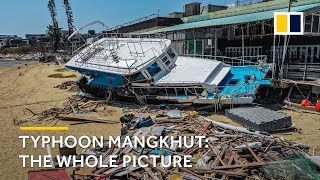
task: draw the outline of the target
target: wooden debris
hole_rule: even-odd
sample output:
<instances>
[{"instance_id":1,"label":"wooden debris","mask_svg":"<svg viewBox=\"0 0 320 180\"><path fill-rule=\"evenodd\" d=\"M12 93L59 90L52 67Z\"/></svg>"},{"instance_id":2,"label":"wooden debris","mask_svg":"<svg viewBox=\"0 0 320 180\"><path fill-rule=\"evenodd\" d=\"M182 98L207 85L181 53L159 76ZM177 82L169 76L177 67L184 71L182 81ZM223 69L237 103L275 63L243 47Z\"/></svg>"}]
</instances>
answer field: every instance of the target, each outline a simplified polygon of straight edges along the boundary
<instances>
[{"instance_id":1,"label":"wooden debris","mask_svg":"<svg viewBox=\"0 0 320 180\"><path fill-rule=\"evenodd\" d=\"M86 117L86 118L79 116L59 116L58 119L64 121L73 121L85 123L102 123L111 124L115 124L119 123L119 121L115 121L110 119L96 118L90 118Z\"/></svg>"},{"instance_id":2,"label":"wooden debris","mask_svg":"<svg viewBox=\"0 0 320 180\"><path fill-rule=\"evenodd\" d=\"M108 162L111 154L117 156L117 165L123 164L123 155L135 156L156 154L169 158L173 155L179 155L181 156L190 155L194 158L191 160L192 168L168 166L170 167L162 167L158 160L155 166L149 157L140 159L149 167L133 167L131 164L126 167L111 168L107 167L102 168L98 167L92 169L92 174L87 174L87 180L93 177L101 180L110 179L196 179L231 179L235 178L246 179L270 179L270 172L269 174L262 170L265 166L286 162L290 154L298 154L304 151L303 146L274 137L265 135L258 132L252 132L246 129L232 126L195 115L176 120L168 119L162 117L154 120L155 124L141 128L129 126L140 121L137 117L129 122L122 122L124 127L129 127L127 133L121 137L131 137L153 136L157 137L162 136L171 136L176 138L179 136L206 136L208 141L204 142L205 147L201 147L197 146L198 140L193 147L187 148L182 148L178 147L170 148L132 147L127 146L123 147L117 147L114 143L110 147L91 149L97 154L102 155L104 162ZM76 103L73 99L66 108L53 111L55 118L65 121L73 121L77 124L90 123L119 123L115 120L83 117L77 114L78 111L86 109L94 109L97 104L90 100L82 103ZM26 110L35 116L39 115L30 110Z\"/></svg>"}]
</instances>

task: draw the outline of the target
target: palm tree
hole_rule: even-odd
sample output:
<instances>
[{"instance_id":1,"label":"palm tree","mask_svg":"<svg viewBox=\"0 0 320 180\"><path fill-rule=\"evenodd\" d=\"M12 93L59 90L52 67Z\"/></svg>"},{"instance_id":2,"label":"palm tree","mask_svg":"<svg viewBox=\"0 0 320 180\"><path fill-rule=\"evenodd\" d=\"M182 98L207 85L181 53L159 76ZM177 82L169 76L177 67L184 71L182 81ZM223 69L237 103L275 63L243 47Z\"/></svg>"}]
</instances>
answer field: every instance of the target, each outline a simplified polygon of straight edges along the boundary
<instances>
[{"instance_id":1,"label":"palm tree","mask_svg":"<svg viewBox=\"0 0 320 180\"><path fill-rule=\"evenodd\" d=\"M48 5L48 9L49 9L52 22L53 23L46 28L48 28L47 32L50 38L51 44L52 42L53 50L56 51L59 47L59 46L61 38L61 29L59 27L58 22L56 16L57 16L55 2L54 0L49 0Z\"/></svg>"},{"instance_id":2,"label":"palm tree","mask_svg":"<svg viewBox=\"0 0 320 180\"><path fill-rule=\"evenodd\" d=\"M73 15L72 10L70 5L69 0L64 0L65 11L67 18L68 27L69 33L69 37L73 32L74 27L73 24L74 20L73 19Z\"/></svg>"},{"instance_id":3,"label":"palm tree","mask_svg":"<svg viewBox=\"0 0 320 180\"><path fill-rule=\"evenodd\" d=\"M60 45L61 35L62 37L61 31L61 27L60 29L57 25L53 24L55 25L48 25L47 28L47 34L49 35L51 44L53 48L54 51L57 51Z\"/></svg>"}]
</instances>

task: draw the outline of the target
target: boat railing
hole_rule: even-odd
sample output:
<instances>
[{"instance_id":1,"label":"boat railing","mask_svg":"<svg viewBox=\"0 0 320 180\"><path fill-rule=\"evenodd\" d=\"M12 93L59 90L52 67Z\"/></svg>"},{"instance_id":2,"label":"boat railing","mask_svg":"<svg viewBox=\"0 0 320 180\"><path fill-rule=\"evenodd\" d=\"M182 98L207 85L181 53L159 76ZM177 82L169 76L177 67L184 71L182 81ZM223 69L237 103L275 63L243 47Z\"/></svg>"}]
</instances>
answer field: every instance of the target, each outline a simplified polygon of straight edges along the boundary
<instances>
[{"instance_id":1,"label":"boat railing","mask_svg":"<svg viewBox=\"0 0 320 180\"><path fill-rule=\"evenodd\" d=\"M137 69L153 60L157 57L161 55L161 52L159 52L153 47L149 48L148 50L144 51L144 53L139 55L134 58L122 59L124 58L118 59L115 60L119 61L123 61L125 62L127 67L112 66L105 63L109 62L107 61L102 62L104 63L99 63L92 61L88 61L88 59L93 58L96 54L102 50L104 49L98 46L101 46L104 42L105 41L101 41L94 46L90 46L86 51L82 51L78 53L79 57L75 60L75 64L78 66L85 67L94 67L100 69L110 70L114 71L115 70L118 72L123 72L123 73L127 72L131 72L132 69ZM145 55L149 52L151 52L150 60L148 61L142 61L141 57L145 57ZM132 60L136 61L130 65L129 66L128 61L132 61ZM140 60L142 62L139 64L134 64Z\"/></svg>"},{"instance_id":2,"label":"boat railing","mask_svg":"<svg viewBox=\"0 0 320 180\"><path fill-rule=\"evenodd\" d=\"M119 72L125 71L126 73L129 69L129 73L132 68L138 68L146 63L141 58L146 57L147 53L151 52L150 60L152 60L157 56L161 55L161 53L165 51L167 47L167 43L162 39L158 38L158 40L155 36L127 33L118 33L107 29L107 26L100 21L94 21L81 27L71 34L68 38L72 45L72 54L77 58L75 62L77 66L88 66L86 67L94 66L98 68L106 68L110 70L115 70ZM123 67L104 65L108 61L103 62L103 64L95 62L89 62L89 58L90 59L94 57L105 49L114 52L119 48L119 38L126 38L125 42L126 42L130 52L130 56L137 58L119 59L114 59L117 61L125 61L127 67ZM105 30L99 33L94 37L89 38L86 40L81 35L80 31L91 26L97 24L99 24L103 26ZM143 47L143 43L158 43L161 49L160 53L159 51L153 47L147 48ZM140 60L141 62L138 66L133 67L134 64L128 64L128 62L133 60L136 62ZM79 41L73 42L74 37L80 38L80 42L86 42L78 47ZM105 59L109 56L105 52L105 56L101 59ZM130 49L130 43L133 46ZM121 58L120 56L116 58Z\"/></svg>"},{"instance_id":3,"label":"boat railing","mask_svg":"<svg viewBox=\"0 0 320 180\"><path fill-rule=\"evenodd\" d=\"M234 66L238 66L255 65L261 65L267 63L267 57L266 55L250 56L232 57L222 56L204 55L187 54L183 54L183 56L197 57L200 58L217 60L230 65Z\"/></svg>"},{"instance_id":4,"label":"boat railing","mask_svg":"<svg viewBox=\"0 0 320 180\"><path fill-rule=\"evenodd\" d=\"M171 99L174 97L178 98L178 90L179 90L183 89L185 97L187 98L196 96L198 98L204 98L209 99L208 92L207 95L202 95L202 94L205 89L204 87L198 86L140 86L138 87L132 87L133 92L137 93L138 94L140 90L140 93L144 94L146 93L142 90L145 89L161 89L165 90L165 93L161 95L152 95L148 94L147 96L152 97L152 96L157 97L161 96L163 98L167 97L167 99ZM224 97L235 98L236 98L242 95L250 96L250 92L239 92L239 90L245 86L249 86L251 84L245 84L246 83L243 84L237 88L236 88L226 96ZM221 94L225 88L230 86L217 86L215 87L214 98L216 99L220 97L222 97ZM174 94L170 94L168 93L168 89L172 89L174 90ZM197 92L197 90L201 90L201 93ZM141 95L144 96L146 95Z\"/></svg>"},{"instance_id":5,"label":"boat railing","mask_svg":"<svg viewBox=\"0 0 320 180\"><path fill-rule=\"evenodd\" d=\"M148 35L135 34L131 33L122 33L106 32L102 32L104 33L100 33L96 36L90 39L90 41L86 41L83 39L84 44L82 44L79 46L77 46L77 44L73 42L71 42L72 44L72 54L74 54L74 55L80 52L80 51L94 43L103 38L106 38L106 41L114 41L119 42L119 38L126 38L128 39L127 42L139 44L146 43L144 42L153 43L159 43L163 51L164 50L167 48L167 44L161 39L156 37L157 38L152 38L152 36Z\"/></svg>"},{"instance_id":6,"label":"boat railing","mask_svg":"<svg viewBox=\"0 0 320 180\"><path fill-rule=\"evenodd\" d=\"M159 43L163 50L167 48L167 44L163 41L163 38L161 38L161 34L157 35L146 35L134 33L121 33L115 32L113 28L109 28L102 22L97 20L89 23L83 26L76 30L68 37L68 41L71 43L72 47L72 54L74 55L79 53L80 51L89 46L95 42L103 38L113 39L113 42L115 39L117 43L118 42L118 38L129 38L129 41L142 43L143 42L155 43ZM95 35L90 36L89 34L87 38L83 38L83 34L81 34L81 31L91 26L97 24L102 26L104 30L100 32ZM79 41L75 41L76 38ZM153 39L158 39L160 40L155 40Z\"/></svg>"},{"instance_id":7,"label":"boat railing","mask_svg":"<svg viewBox=\"0 0 320 180\"><path fill-rule=\"evenodd\" d=\"M167 45L163 39L159 39L151 38L150 35L141 37L141 35L134 37L134 34L114 33L103 33L92 39L90 43L85 44L76 49L73 53L74 55L78 55L75 63L79 66L86 66L88 67L93 65L97 68L102 69L114 70L116 68L118 72L126 72L132 70L134 64L129 65L128 62L134 60L136 62L140 60L142 62L140 64L135 66L134 68L138 68L141 66L149 62L142 61L142 57L146 57L147 53L151 52L154 56L149 58L152 60L156 57L161 55L161 53L165 51L167 47ZM108 61L103 62L103 64L91 63L90 64L89 59L94 58L96 54L100 53L105 49L115 52L119 47L119 38L127 38L125 41L130 52L130 55L136 58L130 59L125 59L118 57L122 59L116 59L116 61L125 61L127 66L127 67L123 68L116 66L103 65ZM160 53L156 48L152 47L148 49L143 47L143 43L159 43L161 49ZM102 40L100 39L105 38Z\"/></svg>"},{"instance_id":8,"label":"boat railing","mask_svg":"<svg viewBox=\"0 0 320 180\"><path fill-rule=\"evenodd\" d=\"M75 62L77 66L86 67L92 67L103 70L107 70L119 72L124 73L129 73L134 69L138 69L143 66L150 62L149 61L143 62L133 67L134 64L129 65L128 62L134 60L136 63L138 60L137 58L127 59L118 59L118 61L125 61L127 66L127 67L112 66L104 63L105 64L95 62L87 61L86 62L81 60L79 57ZM158 56L153 56L155 57L150 58L150 61L152 61ZM153 48L152 48L147 51L153 51L153 53L155 53Z\"/></svg>"}]
</instances>

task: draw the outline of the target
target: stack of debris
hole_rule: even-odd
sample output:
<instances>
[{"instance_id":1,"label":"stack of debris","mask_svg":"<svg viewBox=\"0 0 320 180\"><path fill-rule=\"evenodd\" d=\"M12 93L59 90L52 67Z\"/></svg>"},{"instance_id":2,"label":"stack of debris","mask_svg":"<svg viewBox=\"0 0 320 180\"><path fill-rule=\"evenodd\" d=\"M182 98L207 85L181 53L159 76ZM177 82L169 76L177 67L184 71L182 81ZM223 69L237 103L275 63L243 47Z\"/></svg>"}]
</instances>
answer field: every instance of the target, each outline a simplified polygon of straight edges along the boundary
<instances>
[{"instance_id":1,"label":"stack of debris","mask_svg":"<svg viewBox=\"0 0 320 180\"><path fill-rule=\"evenodd\" d=\"M76 116L80 114L84 114L92 112L95 112L97 108L106 104L108 102L105 100L92 99L85 97L76 95L71 97L64 103L64 107L53 107L49 109L43 111L39 113L27 108L25 110L30 113L32 114L32 116L25 119L17 120L14 119L14 125L19 126L26 123L34 123L38 124L43 123L48 123L55 122L55 124L60 120L72 121L76 121L77 119L82 122L84 121L88 122L90 120L83 120L81 117L69 118L71 116ZM91 120L96 122L101 120ZM107 121L110 122L110 120Z\"/></svg>"},{"instance_id":2,"label":"stack of debris","mask_svg":"<svg viewBox=\"0 0 320 180\"><path fill-rule=\"evenodd\" d=\"M287 116L286 114L274 111L261 107L237 107L239 108L235 108L227 110L226 111L226 116L232 120L240 124L253 129L256 130L269 132L273 132L287 129L292 128L292 125L291 116Z\"/></svg>"},{"instance_id":3,"label":"stack of debris","mask_svg":"<svg viewBox=\"0 0 320 180\"><path fill-rule=\"evenodd\" d=\"M91 154L102 155L106 163L112 154L118 157L116 164L123 164L123 155L162 155L170 159L172 155L178 155L183 156L188 155L192 155L192 168L178 167L163 167L158 163L156 167L151 166L147 167L135 167L132 165L125 167L105 168L97 167L90 169L88 174L88 168L79 168L74 171L72 175L74 179L177 179L213 179L217 178L222 179L238 178L243 179L302 179L318 179L317 172L312 162L305 157L309 147L291 142L286 142L279 138L262 134L245 129L214 121L198 115L194 112L189 112L183 118L178 111L174 111L167 114L176 119L165 117L154 119L150 117L145 117L130 115L125 115L120 119L126 129L122 131L122 140L126 137L157 136L168 136L172 137L185 136L207 136L206 148L200 148L196 145L190 148L182 148L176 147L168 149L163 148L119 147L116 146L84 150L79 156ZM144 157L143 162L147 164L151 164L151 160Z\"/></svg>"},{"instance_id":4,"label":"stack of debris","mask_svg":"<svg viewBox=\"0 0 320 180\"><path fill-rule=\"evenodd\" d=\"M66 81L61 84L54 87L55 88L64 89L68 89L70 91L77 91L77 85L75 81Z\"/></svg>"}]
</instances>

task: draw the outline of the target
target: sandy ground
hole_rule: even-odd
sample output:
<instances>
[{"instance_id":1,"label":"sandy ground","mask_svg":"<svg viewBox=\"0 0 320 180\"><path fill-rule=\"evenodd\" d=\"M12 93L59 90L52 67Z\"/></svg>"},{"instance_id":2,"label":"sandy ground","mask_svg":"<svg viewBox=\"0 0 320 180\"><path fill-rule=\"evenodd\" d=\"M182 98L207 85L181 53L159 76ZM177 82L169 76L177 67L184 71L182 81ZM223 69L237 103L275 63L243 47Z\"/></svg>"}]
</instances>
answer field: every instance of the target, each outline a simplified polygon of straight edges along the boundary
<instances>
[{"instance_id":1,"label":"sandy ground","mask_svg":"<svg viewBox=\"0 0 320 180\"><path fill-rule=\"evenodd\" d=\"M120 132L120 124L87 124L72 126L70 127L69 131L42 132L20 131L18 126L13 126L13 119L22 119L30 117L30 113L25 111L26 108L32 109L33 111L38 112L57 106L62 106L63 102L75 92L70 92L66 90L62 90L54 87L60 84L64 81L70 80L74 80L77 78L65 78L61 79L57 78L47 78L48 75L58 73L54 70L62 67L54 65L32 63L26 66L24 65L20 66L19 70L17 66L8 68L0 68L0 116L1 136L0 134L1 143L0 147L1 151L1 167L0 169L1 179L27 179L27 172L30 168L22 168L22 160L17 156L22 155L45 155L47 151L40 148L36 149L30 148L31 144L32 143L26 145L30 147L23 150L22 146L22 142L18 137L19 135L34 136L44 135L51 136L63 136L72 135L79 137L83 135L94 136L117 136ZM110 107L107 112L109 117L118 120L121 114L121 109ZM73 72L63 72L64 75L77 74ZM53 154L58 155L58 149L53 149ZM58 122L58 125L69 125L65 122ZM115 109L112 111L109 109Z\"/></svg>"},{"instance_id":2,"label":"sandy ground","mask_svg":"<svg viewBox=\"0 0 320 180\"><path fill-rule=\"evenodd\" d=\"M62 136L73 135L77 137L84 135L93 136L112 136L119 135L120 131L120 124L95 124L93 123L73 126L67 131L43 132L20 131L18 126L14 126L13 119L24 119L32 115L24 109L29 108L36 112L40 112L52 107L61 106L66 99L75 93L53 87L65 81L70 80L74 80L77 78L48 78L48 75L59 73L55 71L61 67L57 65L32 63L27 65L21 65L12 67L0 68L0 116L1 136L0 134L1 144L0 146L1 150L1 167L0 169L1 179L27 179L27 173L30 168L22 168L22 160L17 156L26 154L29 155L43 155L47 154L45 149L40 148L36 149L30 148L31 144L27 144L28 148L23 149L21 140L17 137L20 135L35 136L45 135L52 136ZM320 145L320 114L302 113L282 110L292 116L293 120L297 128L301 129L301 133L295 132L276 134L282 136L286 139L304 143L313 148ZM100 112L100 116L106 118L110 118L118 120L122 112L122 108L108 107L104 112ZM215 120L235 125L238 125L224 116L219 114L209 116ZM74 72L62 72L65 75L78 74ZM59 121L57 125L69 125L68 123ZM52 149L54 155L58 155L58 149ZM314 151L319 154L319 148Z\"/></svg>"}]
</instances>

